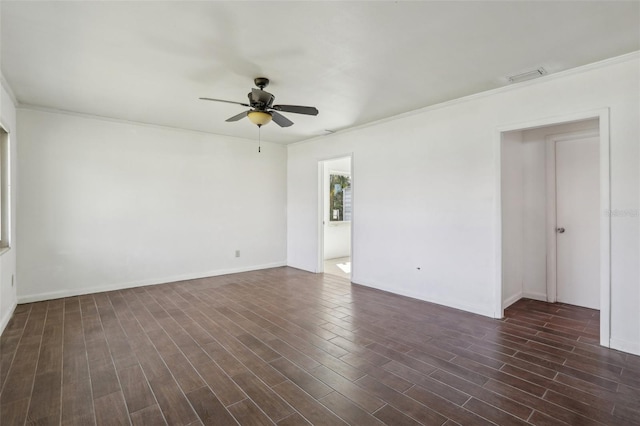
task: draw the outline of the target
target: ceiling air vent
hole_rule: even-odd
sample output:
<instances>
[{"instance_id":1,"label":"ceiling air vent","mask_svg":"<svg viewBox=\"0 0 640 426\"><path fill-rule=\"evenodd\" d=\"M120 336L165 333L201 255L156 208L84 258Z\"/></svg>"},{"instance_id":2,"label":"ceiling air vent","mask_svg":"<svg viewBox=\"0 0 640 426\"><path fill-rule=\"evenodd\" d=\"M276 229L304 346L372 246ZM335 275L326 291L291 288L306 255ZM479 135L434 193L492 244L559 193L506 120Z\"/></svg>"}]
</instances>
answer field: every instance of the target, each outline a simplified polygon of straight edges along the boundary
<instances>
[{"instance_id":1,"label":"ceiling air vent","mask_svg":"<svg viewBox=\"0 0 640 426\"><path fill-rule=\"evenodd\" d=\"M507 76L507 79L511 84L525 81L540 77L547 74L547 71L541 67L534 70L518 74L517 75Z\"/></svg>"}]
</instances>

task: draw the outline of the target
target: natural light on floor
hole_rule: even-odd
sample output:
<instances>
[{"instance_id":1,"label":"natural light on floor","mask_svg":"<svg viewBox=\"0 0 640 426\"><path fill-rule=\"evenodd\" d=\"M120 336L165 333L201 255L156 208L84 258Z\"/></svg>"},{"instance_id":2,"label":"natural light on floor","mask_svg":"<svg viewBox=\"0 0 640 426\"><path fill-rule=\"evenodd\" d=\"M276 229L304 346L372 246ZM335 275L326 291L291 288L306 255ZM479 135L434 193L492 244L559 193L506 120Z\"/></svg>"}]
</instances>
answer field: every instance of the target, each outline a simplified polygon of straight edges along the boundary
<instances>
[{"instance_id":1,"label":"natural light on floor","mask_svg":"<svg viewBox=\"0 0 640 426\"><path fill-rule=\"evenodd\" d=\"M341 269L344 273L350 274L351 272L351 262L347 262L345 263L340 263L336 264L337 267Z\"/></svg>"},{"instance_id":2,"label":"natural light on floor","mask_svg":"<svg viewBox=\"0 0 640 426\"><path fill-rule=\"evenodd\" d=\"M345 278L350 278L351 272L351 258L347 256L345 257L326 259L324 262L324 272L330 274L338 276Z\"/></svg>"}]
</instances>

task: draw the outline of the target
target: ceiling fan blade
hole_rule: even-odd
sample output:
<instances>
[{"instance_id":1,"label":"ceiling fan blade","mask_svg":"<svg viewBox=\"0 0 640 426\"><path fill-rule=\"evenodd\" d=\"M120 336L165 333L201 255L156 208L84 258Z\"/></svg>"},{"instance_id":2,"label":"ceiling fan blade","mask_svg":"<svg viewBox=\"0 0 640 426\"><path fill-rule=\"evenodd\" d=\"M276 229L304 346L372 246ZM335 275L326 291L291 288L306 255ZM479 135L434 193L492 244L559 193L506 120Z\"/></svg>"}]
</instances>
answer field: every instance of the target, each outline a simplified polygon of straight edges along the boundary
<instances>
[{"instance_id":1,"label":"ceiling fan blade","mask_svg":"<svg viewBox=\"0 0 640 426\"><path fill-rule=\"evenodd\" d=\"M270 113L274 122L281 127L289 127L294 124L294 123L284 116L274 111L270 112Z\"/></svg>"},{"instance_id":2,"label":"ceiling fan blade","mask_svg":"<svg viewBox=\"0 0 640 426\"><path fill-rule=\"evenodd\" d=\"M317 108L313 107L306 106L288 105L274 105L272 108L278 111L289 112L293 113L311 115L316 116L319 112Z\"/></svg>"},{"instance_id":3,"label":"ceiling fan blade","mask_svg":"<svg viewBox=\"0 0 640 426\"><path fill-rule=\"evenodd\" d=\"M241 113L227 119L226 122L232 122L237 121L247 116L247 115L249 111L245 111Z\"/></svg>"},{"instance_id":4,"label":"ceiling fan blade","mask_svg":"<svg viewBox=\"0 0 640 426\"><path fill-rule=\"evenodd\" d=\"M200 100L204 100L220 102L228 103L233 104L241 105L247 107L251 106L249 104L231 101L218 99L203 97L200 98Z\"/></svg>"}]
</instances>

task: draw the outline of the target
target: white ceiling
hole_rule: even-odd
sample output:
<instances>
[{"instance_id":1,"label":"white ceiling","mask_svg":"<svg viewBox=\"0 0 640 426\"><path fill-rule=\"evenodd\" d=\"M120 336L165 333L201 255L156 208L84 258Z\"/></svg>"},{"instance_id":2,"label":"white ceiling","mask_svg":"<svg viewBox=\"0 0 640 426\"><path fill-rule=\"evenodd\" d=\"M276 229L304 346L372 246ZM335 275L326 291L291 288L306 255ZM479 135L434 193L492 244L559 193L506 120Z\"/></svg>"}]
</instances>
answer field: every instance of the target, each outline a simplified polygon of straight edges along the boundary
<instances>
[{"instance_id":1,"label":"white ceiling","mask_svg":"<svg viewBox=\"0 0 640 426\"><path fill-rule=\"evenodd\" d=\"M640 1L609 1L401 2L224 2L202 1L81 2L51 1L37 2L1 0L1 70L20 103L134 121L255 139L258 131L247 119L230 124L223 121L247 108L235 105L201 101L197 97L212 97L244 102L256 76L271 78L270 91L279 103L317 106L321 113L316 117L285 113L296 125L283 129L272 123L262 129L262 139L286 144L323 134L327 130L339 130L507 84L506 76L543 66L551 73L640 50Z\"/></svg>"}]
</instances>

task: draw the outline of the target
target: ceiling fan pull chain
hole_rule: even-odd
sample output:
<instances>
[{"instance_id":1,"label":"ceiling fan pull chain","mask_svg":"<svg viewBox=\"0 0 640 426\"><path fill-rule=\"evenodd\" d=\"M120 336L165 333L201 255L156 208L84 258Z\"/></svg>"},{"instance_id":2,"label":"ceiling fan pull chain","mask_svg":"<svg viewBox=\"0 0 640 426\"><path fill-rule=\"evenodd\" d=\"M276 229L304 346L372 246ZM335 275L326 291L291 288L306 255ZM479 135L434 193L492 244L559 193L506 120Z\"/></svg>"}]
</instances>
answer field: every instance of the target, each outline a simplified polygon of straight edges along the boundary
<instances>
[{"instance_id":1,"label":"ceiling fan pull chain","mask_svg":"<svg viewBox=\"0 0 640 426\"><path fill-rule=\"evenodd\" d=\"M260 154L261 150L261 127L263 127L259 125L258 127L259 131L259 144L258 151Z\"/></svg>"}]
</instances>

